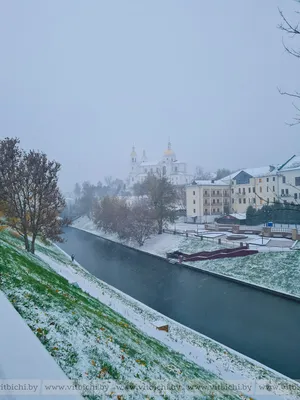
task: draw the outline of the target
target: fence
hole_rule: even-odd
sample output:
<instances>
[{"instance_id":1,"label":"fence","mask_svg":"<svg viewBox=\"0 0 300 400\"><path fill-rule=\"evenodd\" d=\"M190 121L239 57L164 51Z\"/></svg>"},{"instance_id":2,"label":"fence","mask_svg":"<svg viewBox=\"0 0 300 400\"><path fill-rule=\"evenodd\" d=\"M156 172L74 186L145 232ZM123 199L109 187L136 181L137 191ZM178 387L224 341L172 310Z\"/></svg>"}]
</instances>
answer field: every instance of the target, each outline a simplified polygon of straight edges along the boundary
<instances>
[{"instance_id":1,"label":"fence","mask_svg":"<svg viewBox=\"0 0 300 400\"><path fill-rule=\"evenodd\" d=\"M261 244L253 243L253 245L250 241L244 242L241 240L234 241L232 242L225 240L224 235L220 234L219 237L209 237L209 232L203 232L195 230L166 229L163 229L164 233L183 236L183 237L187 237L192 238L196 240L209 242L215 245L218 245L223 248L237 248L241 246L241 243L245 244L249 244L250 249L254 249L263 252L267 252L286 251L290 249L290 247L283 246L267 246L267 244L271 238L269 237L261 237ZM292 242L291 245L292 248Z\"/></svg>"}]
</instances>

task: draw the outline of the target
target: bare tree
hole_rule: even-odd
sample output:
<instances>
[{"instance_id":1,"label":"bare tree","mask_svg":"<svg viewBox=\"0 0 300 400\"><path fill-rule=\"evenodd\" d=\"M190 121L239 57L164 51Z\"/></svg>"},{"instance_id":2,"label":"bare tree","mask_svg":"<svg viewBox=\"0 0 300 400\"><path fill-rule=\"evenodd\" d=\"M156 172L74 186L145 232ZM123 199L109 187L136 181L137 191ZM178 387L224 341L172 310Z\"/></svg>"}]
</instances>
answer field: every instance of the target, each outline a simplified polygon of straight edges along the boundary
<instances>
[{"instance_id":1,"label":"bare tree","mask_svg":"<svg viewBox=\"0 0 300 400\"><path fill-rule=\"evenodd\" d=\"M76 199L80 198L81 194L81 185L77 182L75 185L74 190L74 194Z\"/></svg>"},{"instance_id":2,"label":"bare tree","mask_svg":"<svg viewBox=\"0 0 300 400\"><path fill-rule=\"evenodd\" d=\"M121 199L116 197L105 196L94 204L93 220L97 227L102 230L106 233L116 233L122 238L126 236L126 222L129 210L125 199Z\"/></svg>"},{"instance_id":3,"label":"bare tree","mask_svg":"<svg viewBox=\"0 0 300 400\"><path fill-rule=\"evenodd\" d=\"M176 214L177 196L176 187L165 177L158 177L154 175L148 175L144 182L142 183L143 191L146 195L149 200L149 204L154 211L155 219L157 223L158 231L159 235L163 232L163 228L167 225L168 222L174 222Z\"/></svg>"},{"instance_id":4,"label":"bare tree","mask_svg":"<svg viewBox=\"0 0 300 400\"><path fill-rule=\"evenodd\" d=\"M59 217L59 213L65 208L65 201L58 188L58 173L60 169L60 164L55 161L49 161L44 153L38 152L31 150L28 154L19 148L19 139L6 138L0 141L0 197L5 205L5 212L8 224L21 234L24 240L25 249L34 253L35 249L35 242L38 235L45 239L61 241L61 229L63 221Z\"/></svg>"},{"instance_id":5,"label":"bare tree","mask_svg":"<svg viewBox=\"0 0 300 400\"><path fill-rule=\"evenodd\" d=\"M155 213L147 199L138 199L130 208L130 212L128 216L127 225L127 237L137 242L139 246L143 246L144 242L152 236L156 231Z\"/></svg>"},{"instance_id":6,"label":"bare tree","mask_svg":"<svg viewBox=\"0 0 300 400\"><path fill-rule=\"evenodd\" d=\"M84 181L82 185L82 194L80 198L79 204L80 212L84 214L85 214L91 218L93 210L93 206L95 199L96 191L96 187L88 181Z\"/></svg>"},{"instance_id":7,"label":"bare tree","mask_svg":"<svg viewBox=\"0 0 300 400\"><path fill-rule=\"evenodd\" d=\"M217 170L215 179L218 180L228 176L232 173L232 171L226 168L222 168Z\"/></svg>"},{"instance_id":8,"label":"bare tree","mask_svg":"<svg viewBox=\"0 0 300 400\"><path fill-rule=\"evenodd\" d=\"M299 21L293 23L291 20L286 17L282 10L279 9L279 13L281 17L282 22L277 26L286 34L292 39L300 39L300 32ZM289 47L283 39L283 45L287 53L297 58L300 58L300 48L293 47ZM300 123L300 108L293 101L293 105L296 110L296 115L294 118L294 122L287 124L291 127ZM300 92L296 90L293 92L288 92L278 89L280 94L289 96L295 99L300 99ZM295 12L297 15L297 19L300 12L300 10ZM297 3L300 3L300 1L296 0Z\"/></svg>"},{"instance_id":9,"label":"bare tree","mask_svg":"<svg viewBox=\"0 0 300 400\"><path fill-rule=\"evenodd\" d=\"M186 210L186 187L185 185L181 185L176 187L177 195L177 201L178 207L182 210Z\"/></svg>"},{"instance_id":10,"label":"bare tree","mask_svg":"<svg viewBox=\"0 0 300 400\"><path fill-rule=\"evenodd\" d=\"M195 172L194 180L208 180L213 179L214 175L213 174L209 172L205 172L202 166L197 166Z\"/></svg>"}]
</instances>

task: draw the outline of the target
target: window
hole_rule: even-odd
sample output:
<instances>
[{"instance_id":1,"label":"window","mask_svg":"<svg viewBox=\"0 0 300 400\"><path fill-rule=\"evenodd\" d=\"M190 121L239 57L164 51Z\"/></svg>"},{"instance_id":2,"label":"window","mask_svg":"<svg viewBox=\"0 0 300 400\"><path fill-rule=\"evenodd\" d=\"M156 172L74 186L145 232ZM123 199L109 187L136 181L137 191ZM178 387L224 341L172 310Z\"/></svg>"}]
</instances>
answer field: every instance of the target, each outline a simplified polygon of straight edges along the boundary
<instances>
[{"instance_id":1,"label":"window","mask_svg":"<svg viewBox=\"0 0 300 400\"><path fill-rule=\"evenodd\" d=\"M281 189L281 194L284 195L284 189Z\"/></svg>"},{"instance_id":2,"label":"window","mask_svg":"<svg viewBox=\"0 0 300 400\"><path fill-rule=\"evenodd\" d=\"M286 177L284 176L282 176L282 183L286 183Z\"/></svg>"},{"instance_id":3,"label":"window","mask_svg":"<svg viewBox=\"0 0 300 400\"><path fill-rule=\"evenodd\" d=\"M295 186L300 186L300 177L295 177Z\"/></svg>"},{"instance_id":4,"label":"window","mask_svg":"<svg viewBox=\"0 0 300 400\"><path fill-rule=\"evenodd\" d=\"M217 211L219 214L220 211L218 207Z\"/></svg>"},{"instance_id":5,"label":"window","mask_svg":"<svg viewBox=\"0 0 300 400\"><path fill-rule=\"evenodd\" d=\"M253 198L253 203L256 204L256 198Z\"/></svg>"},{"instance_id":6,"label":"window","mask_svg":"<svg viewBox=\"0 0 300 400\"><path fill-rule=\"evenodd\" d=\"M205 204L209 204L207 202L207 199L205 199Z\"/></svg>"},{"instance_id":7,"label":"window","mask_svg":"<svg viewBox=\"0 0 300 400\"><path fill-rule=\"evenodd\" d=\"M175 166L175 172L178 172L178 168L179 167Z\"/></svg>"},{"instance_id":8,"label":"window","mask_svg":"<svg viewBox=\"0 0 300 400\"><path fill-rule=\"evenodd\" d=\"M269 187L267 185L267 193L269 191Z\"/></svg>"},{"instance_id":9,"label":"window","mask_svg":"<svg viewBox=\"0 0 300 400\"><path fill-rule=\"evenodd\" d=\"M266 181L269 182L269 178L266 178Z\"/></svg>"},{"instance_id":10,"label":"window","mask_svg":"<svg viewBox=\"0 0 300 400\"><path fill-rule=\"evenodd\" d=\"M195 191L193 191L193 195L195 195Z\"/></svg>"},{"instance_id":11,"label":"window","mask_svg":"<svg viewBox=\"0 0 300 400\"><path fill-rule=\"evenodd\" d=\"M234 199L232 197L232 203L234 203Z\"/></svg>"},{"instance_id":12,"label":"window","mask_svg":"<svg viewBox=\"0 0 300 400\"><path fill-rule=\"evenodd\" d=\"M215 195L215 191L213 190L212 194Z\"/></svg>"},{"instance_id":13,"label":"window","mask_svg":"<svg viewBox=\"0 0 300 400\"><path fill-rule=\"evenodd\" d=\"M208 193L206 189L204 193L206 196Z\"/></svg>"},{"instance_id":14,"label":"window","mask_svg":"<svg viewBox=\"0 0 300 400\"><path fill-rule=\"evenodd\" d=\"M244 197L243 202L245 205L246 203L246 199Z\"/></svg>"},{"instance_id":15,"label":"window","mask_svg":"<svg viewBox=\"0 0 300 400\"><path fill-rule=\"evenodd\" d=\"M273 186L273 192L275 192L275 186Z\"/></svg>"},{"instance_id":16,"label":"window","mask_svg":"<svg viewBox=\"0 0 300 400\"><path fill-rule=\"evenodd\" d=\"M262 193L262 187L260 185L260 193Z\"/></svg>"},{"instance_id":17,"label":"window","mask_svg":"<svg viewBox=\"0 0 300 400\"><path fill-rule=\"evenodd\" d=\"M251 188L249 186L248 191L250 194L251 192Z\"/></svg>"},{"instance_id":18,"label":"window","mask_svg":"<svg viewBox=\"0 0 300 400\"><path fill-rule=\"evenodd\" d=\"M232 193L233 195L234 193L234 189L231 189Z\"/></svg>"},{"instance_id":19,"label":"window","mask_svg":"<svg viewBox=\"0 0 300 400\"><path fill-rule=\"evenodd\" d=\"M245 188L243 188L243 192L244 196L246 193L245 192Z\"/></svg>"},{"instance_id":20,"label":"window","mask_svg":"<svg viewBox=\"0 0 300 400\"><path fill-rule=\"evenodd\" d=\"M217 195L219 195L219 190L217 190Z\"/></svg>"},{"instance_id":21,"label":"window","mask_svg":"<svg viewBox=\"0 0 300 400\"><path fill-rule=\"evenodd\" d=\"M253 193L255 193L255 187L252 188Z\"/></svg>"},{"instance_id":22,"label":"window","mask_svg":"<svg viewBox=\"0 0 300 400\"><path fill-rule=\"evenodd\" d=\"M263 182L262 181L261 177L260 179L259 177L259 183Z\"/></svg>"},{"instance_id":23,"label":"window","mask_svg":"<svg viewBox=\"0 0 300 400\"><path fill-rule=\"evenodd\" d=\"M276 201L275 196L273 199L273 203L277 202Z\"/></svg>"},{"instance_id":24,"label":"window","mask_svg":"<svg viewBox=\"0 0 300 400\"><path fill-rule=\"evenodd\" d=\"M213 204L215 204L215 199L213 199Z\"/></svg>"},{"instance_id":25,"label":"window","mask_svg":"<svg viewBox=\"0 0 300 400\"><path fill-rule=\"evenodd\" d=\"M241 188L239 188L239 192L241 195Z\"/></svg>"},{"instance_id":26,"label":"window","mask_svg":"<svg viewBox=\"0 0 300 400\"><path fill-rule=\"evenodd\" d=\"M290 194L289 193L289 190L287 188L285 191L286 195Z\"/></svg>"},{"instance_id":27,"label":"window","mask_svg":"<svg viewBox=\"0 0 300 400\"><path fill-rule=\"evenodd\" d=\"M219 204L219 199L217 199L217 203Z\"/></svg>"},{"instance_id":28,"label":"window","mask_svg":"<svg viewBox=\"0 0 300 400\"><path fill-rule=\"evenodd\" d=\"M243 203L242 202L242 199L240 197L239 199L239 204Z\"/></svg>"},{"instance_id":29,"label":"window","mask_svg":"<svg viewBox=\"0 0 300 400\"><path fill-rule=\"evenodd\" d=\"M194 214L196 213L196 209L193 210Z\"/></svg>"},{"instance_id":30,"label":"window","mask_svg":"<svg viewBox=\"0 0 300 400\"><path fill-rule=\"evenodd\" d=\"M213 209L213 213L215 213L215 209Z\"/></svg>"},{"instance_id":31,"label":"window","mask_svg":"<svg viewBox=\"0 0 300 400\"><path fill-rule=\"evenodd\" d=\"M193 204L196 204L196 202L197 201L193 200Z\"/></svg>"},{"instance_id":32,"label":"window","mask_svg":"<svg viewBox=\"0 0 300 400\"><path fill-rule=\"evenodd\" d=\"M267 204L269 204L269 198L267 198Z\"/></svg>"},{"instance_id":33,"label":"window","mask_svg":"<svg viewBox=\"0 0 300 400\"><path fill-rule=\"evenodd\" d=\"M273 183L275 181L275 177L273 177Z\"/></svg>"},{"instance_id":34,"label":"window","mask_svg":"<svg viewBox=\"0 0 300 400\"><path fill-rule=\"evenodd\" d=\"M209 210L205 209L205 213L209 212L207 211Z\"/></svg>"},{"instance_id":35,"label":"window","mask_svg":"<svg viewBox=\"0 0 300 400\"><path fill-rule=\"evenodd\" d=\"M298 194L296 193L294 193L294 199L297 200L298 196Z\"/></svg>"}]
</instances>

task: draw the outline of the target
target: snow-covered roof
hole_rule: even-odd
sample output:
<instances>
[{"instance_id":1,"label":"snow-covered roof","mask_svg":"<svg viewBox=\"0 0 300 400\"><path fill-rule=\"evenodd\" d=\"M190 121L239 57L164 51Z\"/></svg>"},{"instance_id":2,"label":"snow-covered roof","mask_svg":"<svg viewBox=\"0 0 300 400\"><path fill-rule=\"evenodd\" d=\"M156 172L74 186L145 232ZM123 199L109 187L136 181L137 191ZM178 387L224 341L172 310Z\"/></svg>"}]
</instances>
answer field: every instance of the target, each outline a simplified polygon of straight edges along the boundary
<instances>
[{"instance_id":1,"label":"snow-covered roof","mask_svg":"<svg viewBox=\"0 0 300 400\"><path fill-rule=\"evenodd\" d=\"M155 166L161 163L158 161L148 161L146 162L142 162L141 161L140 166L146 167L147 166Z\"/></svg>"},{"instance_id":2,"label":"snow-covered roof","mask_svg":"<svg viewBox=\"0 0 300 400\"><path fill-rule=\"evenodd\" d=\"M229 215L239 220L245 220L246 218L246 213L233 213Z\"/></svg>"},{"instance_id":3,"label":"snow-covered roof","mask_svg":"<svg viewBox=\"0 0 300 400\"><path fill-rule=\"evenodd\" d=\"M195 180L196 185L201 186L227 186L228 184L222 180Z\"/></svg>"},{"instance_id":4,"label":"snow-covered roof","mask_svg":"<svg viewBox=\"0 0 300 400\"><path fill-rule=\"evenodd\" d=\"M271 171L270 165L261 167L249 168L247 168L241 169L221 179L224 181L226 181L234 179L239 173L243 171L253 177L260 177L272 175L276 175L276 170L277 172L278 165L275 164L273 170Z\"/></svg>"},{"instance_id":5,"label":"snow-covered roof","mask_svg":"<svg viewBox=\"0 0 300 400\"><path fill-rule=\"evenodd\" d=\"M290 170L295 169L300 169L300 156L294 156L291 160L286 163L287 164L283 166L281 170L282 171Z\"/></svg>"}]
</instances>

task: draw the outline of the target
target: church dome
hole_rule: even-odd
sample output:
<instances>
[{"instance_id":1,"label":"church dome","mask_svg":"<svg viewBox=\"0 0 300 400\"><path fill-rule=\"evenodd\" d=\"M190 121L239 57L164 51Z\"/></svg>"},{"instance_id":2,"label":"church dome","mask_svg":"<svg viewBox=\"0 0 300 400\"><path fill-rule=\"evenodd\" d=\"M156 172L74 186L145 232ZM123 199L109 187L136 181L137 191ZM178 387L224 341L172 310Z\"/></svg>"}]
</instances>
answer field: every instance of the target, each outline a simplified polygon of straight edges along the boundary
<instances>
[{"instance_id":1,"label":"church dome","mask_svg":"<svg viewBox=\"0 0 300 400\"><path fill-rule=\"evenodd\" d=\"M137 156L134 145L132 148L131 156L132 158L136 158Z\"/></svg>"},{"instance_id":2,"label":"church dome","mask_svg":"<svg viewBox=\"0 0 300 400\"><path fill-rule=\"evenodd\" d=\"M169 139L168 146L167 150L164 151L164 156L167 157L175 158L175 154L171 147L171 143Z\"/></svg>"},{"instance_id":3,"label":"church dome","mask_svg":"<svg viewBox=\"0 0 300 400\"><path fill-rule=\"evenodd\" d=\"M170 156L175 155L174 151L172 149L168 149L164 151L164 155L166 156Z\"/></svg>"}]
</instances>

